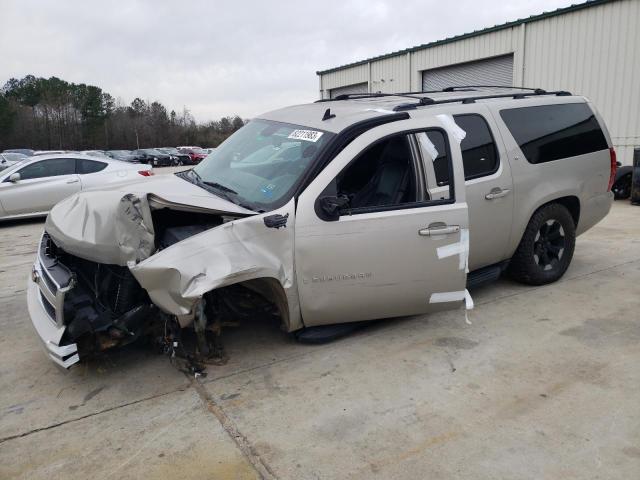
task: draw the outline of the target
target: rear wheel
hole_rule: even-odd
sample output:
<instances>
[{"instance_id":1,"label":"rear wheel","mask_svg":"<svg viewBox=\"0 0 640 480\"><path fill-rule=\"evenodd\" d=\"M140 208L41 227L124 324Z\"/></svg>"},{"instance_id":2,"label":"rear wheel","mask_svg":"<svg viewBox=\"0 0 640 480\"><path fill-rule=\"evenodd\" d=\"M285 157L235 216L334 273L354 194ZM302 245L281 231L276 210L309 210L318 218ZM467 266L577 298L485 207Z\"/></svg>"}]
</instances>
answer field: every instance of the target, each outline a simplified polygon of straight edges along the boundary
<instances>
[{"instance_id":1,"label":"rear wheel","mask_svg":"<svg viewBox=\"0 0 640 480\"><path fill-rule=\"evenodd\" d=\"M508 270L511 277L520 282L533 285L541 285L556 281L564 274L570 263L573 255L575 244L575 226L574 221L567 208L562 205L555 203L540 208L531 218L516 252L510 262Z\"/></svg>"}]
</instances>

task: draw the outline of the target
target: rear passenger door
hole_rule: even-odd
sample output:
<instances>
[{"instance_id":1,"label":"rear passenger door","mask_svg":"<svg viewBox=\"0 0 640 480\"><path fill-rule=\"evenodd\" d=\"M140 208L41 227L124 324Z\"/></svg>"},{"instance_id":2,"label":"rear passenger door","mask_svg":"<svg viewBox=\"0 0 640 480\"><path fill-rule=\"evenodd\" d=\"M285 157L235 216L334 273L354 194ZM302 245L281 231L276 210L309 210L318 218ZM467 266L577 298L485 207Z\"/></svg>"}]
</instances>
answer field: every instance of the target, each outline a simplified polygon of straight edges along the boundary
<instances>
[{"instance_id":1,"label":"rear passenger door","mask_svg":"<svg viewBox=\"0 0 640 480\"><path fill-rule=\"evenodd\" d=\"M479 104L475 112L454 115L455 122L467 133L461 144L461 148L465 174L466 193L469 212L470 236L469 269L470 271L505 260L509 255L508 250L512 221L514 198L512 175L505 150L490 112Z\"/></svg>"},{"instance_id":2,"label":"rear passenger door","mask_svg":"<svg viewBox=\"0 0 640 480\"><path fill-rule=\"evenodd\" d=\"M475 105L472 111L453 115L456 124L467 133L460 145L463 161L467 202L468 206L470 239L469 266L470 271L499 262L507 258L513 211L513 186L510 168L502 142L498 138L494 120L483 105ZM431 151L434 145L437 152L443 152L442 146L433 138L433 143L427 142L424 135L416 134L425 164L425 175L430 195L434 198L440 198L449 186L449 173L443 166L442 155L434 156Z\"/></svg>"}]
</instances>

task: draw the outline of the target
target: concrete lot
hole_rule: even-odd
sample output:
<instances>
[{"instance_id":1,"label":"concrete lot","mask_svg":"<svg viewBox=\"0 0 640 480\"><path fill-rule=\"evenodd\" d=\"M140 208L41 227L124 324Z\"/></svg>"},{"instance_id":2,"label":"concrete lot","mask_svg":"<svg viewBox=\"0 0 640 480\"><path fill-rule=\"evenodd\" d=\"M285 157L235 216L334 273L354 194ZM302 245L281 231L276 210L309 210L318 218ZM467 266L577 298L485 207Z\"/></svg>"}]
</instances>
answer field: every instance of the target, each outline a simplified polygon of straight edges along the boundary
<instances>
[{"instance_id":1,"label":"concrete lot","mask_svg":"<svg viewBox=\"0 0 640 480\"><path fill-rule=\"evenodd\" d=\"M24 288L43 221L19 222L0 226L0 478L48 479L52 478L311 479L320 478L607 479L640 479L640 207L616 203L609 217L578 240L574 261L565 277L556 284L533 289L504 280L472 292L477 305L466 325L463 310L427 316L380 322L342 340L323 346L299 345L273 325L255 322L227 332L225 342L230 359L227 365L209 367L207 378L195 380L177 371L166 358L140 346L132 346L66 372L59 371L42 353L27 316Z\"/></svg>"}]
</instances>

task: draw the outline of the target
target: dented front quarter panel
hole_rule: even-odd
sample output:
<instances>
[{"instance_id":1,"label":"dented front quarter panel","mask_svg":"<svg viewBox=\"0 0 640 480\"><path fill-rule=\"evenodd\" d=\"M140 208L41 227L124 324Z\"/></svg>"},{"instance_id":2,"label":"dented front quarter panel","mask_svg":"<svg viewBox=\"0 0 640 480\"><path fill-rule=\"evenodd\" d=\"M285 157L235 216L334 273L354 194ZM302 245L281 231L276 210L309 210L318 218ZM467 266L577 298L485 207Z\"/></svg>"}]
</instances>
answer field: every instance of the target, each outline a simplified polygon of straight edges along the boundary
<instances>
[{"instance_id":1,"label":"dented front quarter panel","mask_svg":"<svg viewBox=\"0 0 640 480\"><path fill-rule=\"evenodd\" d=\"M277 280L286 294L288 312L281 312L286 320L285 329L292 331L302 327L294 269L294 249L295 203L292 199L287 205L274 211L228 222L177 243L139 263L129 262L130 270L139 283L148 293L153 303L166 312L177 316L184 321L189 318L194 306L204 294L218 288L250 280L266 278ZM270 228L265 225L264 218L275 214L288 215L286 226L279 228Z\"/></svg>"}]
</instances>

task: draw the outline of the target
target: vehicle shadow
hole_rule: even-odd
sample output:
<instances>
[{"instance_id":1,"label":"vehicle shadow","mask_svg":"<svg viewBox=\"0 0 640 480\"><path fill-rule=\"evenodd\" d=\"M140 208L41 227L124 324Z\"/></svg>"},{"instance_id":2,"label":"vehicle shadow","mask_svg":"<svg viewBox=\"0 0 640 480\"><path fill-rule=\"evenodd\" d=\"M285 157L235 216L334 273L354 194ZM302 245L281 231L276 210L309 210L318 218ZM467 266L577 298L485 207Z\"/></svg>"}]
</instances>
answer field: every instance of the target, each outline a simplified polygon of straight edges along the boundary
<instances>
[{"instance_id":1,"label":"vehicle shadow","mask_svg":"<svg viewBox=\"0 0 640 480\"><path fill-rule=\"evenodd\" d=\"M29 218L9 219L0 221L0 227L26 226L31 225L44 224L46 217L44 216L42 217Z\"/></svg>"}]
</instances>

